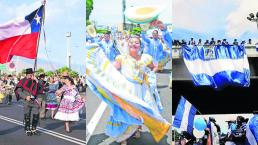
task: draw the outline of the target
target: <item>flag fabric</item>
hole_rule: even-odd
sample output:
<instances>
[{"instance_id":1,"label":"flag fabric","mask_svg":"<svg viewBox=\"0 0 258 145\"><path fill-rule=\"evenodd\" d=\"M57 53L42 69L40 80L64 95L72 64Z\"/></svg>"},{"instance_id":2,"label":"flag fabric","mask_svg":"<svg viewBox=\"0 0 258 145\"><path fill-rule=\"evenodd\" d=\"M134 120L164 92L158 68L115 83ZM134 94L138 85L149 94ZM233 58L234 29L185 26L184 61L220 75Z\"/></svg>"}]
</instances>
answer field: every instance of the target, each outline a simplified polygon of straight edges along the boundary
<instances>
[{"instance_id":1,"label":"flag fabric","mask_svg":"<svg viewBox=\"0 0 258 145\"><path fill-rule=\"evenodd\" d=\"M4 63L9 62L12 58L14 56L20 56L32 59L36 59L37 49L37 44L40 34L40 30L42 21L43 13L43 6L44 8L43 4L42 6L23 18L19 19L19 18L6 23L7 24L0 25L0 63Z\"/></svg>"},{"instance_id":2,"label":"flag fabric","mask_svg":"<svg viewBox=\"0 0 258 145\"><path fill-rule=\"evenodd\" d=\"M246 129L246 137L247 139L246 144L249 145L257 145L258 143L258 116L257 113L254 117L250 118L250 119L247 124Z\"/></svg>"},{"instance_id":3,"label":"flag fabric","mask_svg":"<svg viewBox=\"0 0 258 145\"><path fill-rule=\"evenodd\" d=\"M176 128L180 129L182 131L186 131L191 134L193 134L193 128L194 118L196 114L196 110L197 111L195 107L183 97L181 97L179 104L178 104L175 116L173 123L173 126Z\"/></svg>"},{"instance_id":4,"label":"flag fabric","mask_svg":"<svg viewBox=\"0 0 258 145\"><path fill-rule=\"evenodd\" d=\"M207 124L207 128L208 127L210 131L209 138L208 138L210 143L212 144L210 145L220 145L219 139L219 135L217 131L217 129L214 123L212 122L210 122Z\"/></svg>"},{"instance_id":5,"label":"flag fabric","mask_svg":"<svg viewBox=\"0 0 258 145\"><path fill-rule=\"evenodd\" d=\"M88 46L87 48L86 63L86 72L87 84L89 87L99 98L107 103L111 109L111 114L108 121L106 129L106 134L112 137L116 137L122 134L131 125L141 125L143 124L147 126L155 141L158 142L165 136L167 132L170 127L170 125L161 115L158 108L155 109L147 103L138 97L131 94L130 91L133 87L131 82L126 79L112 64L108 59L101 48L93 44L92 47Z\"/></svg>"},{"instance_id":6,"label":"flag fabric","mask_svg":"<svg viewBox=\"0 0 258 145\"><path fill-rule=\"evenodd\" d=\"M185 45L181 48L183 49L183 55L184 61L188 69L192 76L193 81L196 86L202 86L200 85L210 86L214 88L221 88L228 85L233 85L245 87L249 87L250 83L250 72L249 65L244 45L231 45L201 46L189 46Z\"/></svg>"}]
</instances>

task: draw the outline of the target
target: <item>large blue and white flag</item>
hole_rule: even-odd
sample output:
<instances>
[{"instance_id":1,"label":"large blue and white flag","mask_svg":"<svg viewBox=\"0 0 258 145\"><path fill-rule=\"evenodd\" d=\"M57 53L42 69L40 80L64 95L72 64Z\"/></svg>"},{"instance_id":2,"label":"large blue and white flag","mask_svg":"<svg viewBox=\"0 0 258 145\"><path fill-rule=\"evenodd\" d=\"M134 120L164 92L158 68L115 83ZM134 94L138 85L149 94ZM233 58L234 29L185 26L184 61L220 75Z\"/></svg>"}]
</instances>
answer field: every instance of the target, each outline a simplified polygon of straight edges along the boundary
<instances>
[{"instance_id":1,"label":"large blue and white flag","mask_svg":"<svg viewBox=\"0 0 258 145\"><path fill-rule=\"evenodd\" d=\"M180 101L177 108L175 116L173 123L173 127L180 129L182 131L186 131L191 134L192 134L193 130L194 117L195 117L197 111L195 107L183 97L181 97Z\"/></svg>"},{"instance_id":2,"label":"large blue and white flag","mask_svg":"<svg viewBox=\"0 0 258 145\"><path fill-rule=\"evenodd\" d=\"M185 45L183 48L183 55L184 61L188 69L192 76L194 84L197 86L205 85L203 86L211 86L214 88L220 88L224 86L231 85L246 87L249 87L250 83L250 72L249 65L247 57L244 46L242 45L236 46L238 45L231 45L223 46L225 45L215 46L189 46Z\"/></svg>"},{"instance_id":3,"label":"large blue and white flag","mask_svg":"<svg viewBox=\"0 0 258 145\"><path fill-rule=\"evenodd\" d=\"M256 115L250 119L247 125L246 130L246 136L247 140L246 144L249 145L257 145L258 143L258 115Z\"/></svg>"}]
</instances>

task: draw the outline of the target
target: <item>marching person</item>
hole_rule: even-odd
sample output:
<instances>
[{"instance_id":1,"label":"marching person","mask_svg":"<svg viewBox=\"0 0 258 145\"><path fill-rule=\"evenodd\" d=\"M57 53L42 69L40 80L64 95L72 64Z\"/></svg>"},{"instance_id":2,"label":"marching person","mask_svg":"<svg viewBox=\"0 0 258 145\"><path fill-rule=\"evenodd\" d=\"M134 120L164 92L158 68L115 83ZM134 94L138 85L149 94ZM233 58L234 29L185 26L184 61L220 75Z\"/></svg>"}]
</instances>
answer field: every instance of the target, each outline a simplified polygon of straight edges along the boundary
<instances>
[{"instance_id":1,"label":"marching person","mask_svg":"<svg viewBox=\"0 0 258 145\"><path fill-rule=\"evenodd\" d=\"M30 68L26 69L26 77L20 80L15 89L15 93L17 98L17 100L22 99L24 99L24 119L25 125L24 127L26 135L31 136L31 135L35 135L37 133L36 130L39 120L39 105L37 99L36 99L38 87L38 83L36 81L34 77L34 73L32 69L33 68ZM32 122L31 124L31 114L33 115Z\"/></svg>"},{"instance_id":2,"label":"marching person","mask_svg":"<svg viewBox=\"0 0 258 145\"><path fill-rule=\"evenodd\" d=\"M114 61L116 57L119 53L118 51L115 47L114 41L113 43L110 39L110 34L111 32L109 31L107 32L106 32L104 36L104 40L103 40L97 43L101 46L101 47L109 60L112 62Z\"/></svg>"},{"instance_id":3,"label":"marching person","mask_svg":"<svg viewBox=\"0 0 258 145\"><path fill-rule=\"evenodd\" d=\"M49 79L49 83L47 95L46 102L46 108L47 110L51 110L51 118L54 119L54 113L58 105L57 103L57 99L55 93L59 86L59 83L56 81L55 81L53 77L50 77Z\"/></svg>"},{"instance_id":4,"label":"marching person","mask_svg":"<svg viewBox=\"0 0 258 145\"><path fill-rule=\"evenodd\" d=\"M46 87L45 74L41 74L39 75L38 86L38 93L37 98L40 108L40 119L45 119L46 113L45 111L46 107L45 108L46 104Z\"/></svg>"}]
</instances>

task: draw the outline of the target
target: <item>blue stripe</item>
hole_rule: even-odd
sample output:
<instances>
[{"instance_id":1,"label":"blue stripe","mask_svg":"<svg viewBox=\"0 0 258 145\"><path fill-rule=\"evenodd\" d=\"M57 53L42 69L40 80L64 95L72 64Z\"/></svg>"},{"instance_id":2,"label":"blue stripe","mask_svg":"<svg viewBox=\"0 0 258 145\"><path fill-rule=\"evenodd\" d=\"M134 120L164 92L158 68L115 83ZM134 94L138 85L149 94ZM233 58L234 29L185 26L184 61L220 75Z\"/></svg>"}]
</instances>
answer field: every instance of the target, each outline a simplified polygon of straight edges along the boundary
<instances>
[{"instance_id":1,"label":"blue stripe","mask_svg":"<svg viewBox=\"0 0 258 145\"><path fill-rule=\"evenodd\" d=\"M244 45L219 45L207 47L208 46L189 46L186 45L182 46L183 51L183 55L184 59L191 61L198 59L200 59L205 61L217 59L243 59L245 54L245 49ZM208 57L211 56L213 57Z\"/></svg>"},{"instance_id":2,"label":"blue stripe","mask_svg":"<svg viewBox=\"0 0 258 145\"><path fill-rule=\"evenodd\" d=\"M214 88L220 88L229 85L247 87L249 87L250 83L250 70L245 69L243 73L236 71L224 71L216 73L214 76L210 76L206 74L199 74L193 75L192 73L192 78L195 85L196 86L204 85L205 86L211 86Z\"/></svg>"},{"instance_id":3,"label":"blue stripe","mask_svg":"<svg viewBox=\"0 0 258 145\"><path fill-rule=\"evenodd\" d=\"M181 97L180 101L177 108L175 116L173 123L173 126L177 128L180 128L182 121L182 120L184 113L185 109L185 105L186 101L184 97Z\"/></svg>"},{"instance_id":4,"label":"blue stripe","mask_svg":"<svg viewBox=\"0 0 258 145\"><path fill-rule=\"evenodd\" d=\"M31 13L29 15L25 16L25 19L29 21L31 25L31 32L39 32L41 23L43 18L42 19L43 13L43 4L42 6ZM35 20L36 13L40 18L40 23L36 23L38 22Z\"/></svg>"},{"instance_id":5,"label":"blue stripe","mask_svg":"<svg viewBox=\"0 0 258 145\"><path fill-rule=\"evenodd\" d=\"M190 113L189 111L188 121L187 132L191 134L193 133L193 128L194 118L196 114L196 110L197 111L195 107L192 105L191 104Z\"/></svg>"},{"instance_id":6,"label":"blue stripe","mask_svg":"<svg viewBox=\"0 0 258 145\"><path fill-rule=\"evenodd\" d=\"M258 143L258 115L255 115L255 116L251 118L249 125L249 127L257 143Z\"/></svg>"}]
</instances>

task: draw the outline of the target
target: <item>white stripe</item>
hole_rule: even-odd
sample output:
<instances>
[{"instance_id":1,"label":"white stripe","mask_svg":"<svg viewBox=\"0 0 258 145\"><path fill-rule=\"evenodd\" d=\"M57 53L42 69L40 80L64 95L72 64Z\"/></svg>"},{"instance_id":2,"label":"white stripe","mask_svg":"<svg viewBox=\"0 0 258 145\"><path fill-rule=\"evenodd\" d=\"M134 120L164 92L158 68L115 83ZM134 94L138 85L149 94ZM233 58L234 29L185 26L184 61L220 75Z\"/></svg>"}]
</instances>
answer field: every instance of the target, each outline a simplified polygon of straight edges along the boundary
<instances>
[{"instance_id":1,"label":"white stripe","mask_svg":"<svg viewBox=\"0 0 258 145\"><path fill-rule=\"evenodd\" d=\"M72 137L65 135L49 130L39 127L38 126L38 131L42 132L46 134L51 135L56 137L67 141L72 142L79 145L85 145L86 143L85 141ZM0 115L0 119L16 124L22 126L24 126L22 122L14 119L10 118Z\"/></svg>"},{"instance_id":2,"label":"white stripe","mask_svg":"<svg viewBox=\"0 0 258 145\"><path fill-rule=\"evenodd\" d=\"M249 127L250 119L249 120L246 127L246 137L249 143L249 144L253 145L257 144L256 140Z\"/></svg>"},{"instance_id":3,"label":"white stripe","mask_svg":"<svg viewBox=\"0 0 258 145\"><path fill-rule=\"evenodd\" d=\"M30 34L31 33L31 29L30 24L28 21L23 18L22 19L20 18L21 19L16 19L8 22L2 25L0 25L0 40L2 40L12 37L26 34Z\"/></svg>"},{"instance_id":4,"label":"white stripe","mask_svg":"<svg viewBox=\"0 0 258 145\"><path fill-rule=\"evenodd\" d=\"M88 133L86 136L87 136L86 139L86 145L87 143L88 142L96 127L99 121L107 106L107 105L103 100L100 105L97 109L90 121L87 125L87 129Z\"/></svg>"},{"instance_id":5,"label":"white stripe","mask_svg":"<svg viewBox=\"0 0 258 145\"><path fill-rule=\"evenodd\" d=\"M184 59L184 61L188 69L191 74L202 74L202 73L206 74L210 76L213 76L217 73L223 71L233 71L244 72L244 68L249 70L249 64L246 56L244 59L220 59L205 61L199 59L192 61L191 61Z\"/></svg>"},{"instance_id":6,"label":"white stripe","mask_svg":"<svg viewBox=\"0 0 258 145\"><path fill-rule=\"evenodd\" d=\"M180 130L185 131L187 131L188 121L189 113L192 105L187 101L186 100L184 107L184 111L182 120L180 128Z\"/></svg>"}]
</instances>

